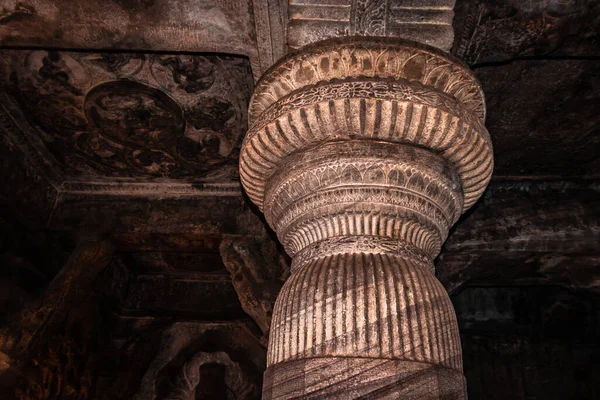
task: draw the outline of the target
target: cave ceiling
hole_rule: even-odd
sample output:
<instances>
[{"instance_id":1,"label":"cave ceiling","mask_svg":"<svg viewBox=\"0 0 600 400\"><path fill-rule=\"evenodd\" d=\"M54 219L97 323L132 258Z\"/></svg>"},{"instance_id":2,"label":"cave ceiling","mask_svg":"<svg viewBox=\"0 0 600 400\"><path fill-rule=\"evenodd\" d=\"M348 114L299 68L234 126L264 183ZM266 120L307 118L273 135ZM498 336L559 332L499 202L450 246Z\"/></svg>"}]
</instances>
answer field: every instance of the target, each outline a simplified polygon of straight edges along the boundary
<instances>
[{"instance_id":1,"label":"cave ceiling","mask_svg":"<svg viewBox=\"0 0 600 400\"><path fill-rule=\"evenodd\" d=\"M125 249L166 248L202 249L207 238L229 235L265 235L264 223L240 191L238 172L239 147L248 127L247 108L256 80L289 47L300 46L307 31L329 35L361 33L395 35L402 31L401 8L367 10L359 19L347 5L339 6L340 17L334 21L319 13L318 5L308 0L281 2L203 0L199 4L188 1L80 1L81 7L70 7L70 1L33 0L17 2L8 0L0 8L0 117L4 153L2 198L16 213L41 222L43 228L60 231L90 231L113 234ZM474 0L457 0L454 9L452 53L469 64L481 82L487 99L487 126L494 144L495 166L493 181L483 199L453 230L439 265L453 288L465 280L453 269L456 260L472 249L471 265L490 261L488 251L516 250L534 252L531 274L538 276L546 261L534 255L556 242L559 254L573 253L565 243L573 244L586 257L597 257L591 244L600 237L597 224L587 225L583 222L599 218L589 207L597 198L600 161L600 1L594 0ZM502 213L509 209L517 220L543 214L528 225L515 222ZM520 197L546 208L518 205ZM440 0L440 12L447 13L448 1ZM548 200L553 197L563 199L557 205ZM593 279L581 285L598 285Z\"/></svg>"},{"instance_id":2,"label":"cave ceiling","mask_svg":"<svg viewBox=\"0 0 600 400\"><path fill-rule=\"evenodd\" d=\"M41 145L40 154L54 164L65 180L163 179L207 182L231 182L237 178L237 149L246 129L248 101L251 93L252 79L248 60L242 57L205 55L173 55L130 53L92 53L33 50L29 51L3 51L1 57L4 62L2 81L26 117L24 123L31 125L37 136L30 141Z\"/></svg>"}]
</instances>

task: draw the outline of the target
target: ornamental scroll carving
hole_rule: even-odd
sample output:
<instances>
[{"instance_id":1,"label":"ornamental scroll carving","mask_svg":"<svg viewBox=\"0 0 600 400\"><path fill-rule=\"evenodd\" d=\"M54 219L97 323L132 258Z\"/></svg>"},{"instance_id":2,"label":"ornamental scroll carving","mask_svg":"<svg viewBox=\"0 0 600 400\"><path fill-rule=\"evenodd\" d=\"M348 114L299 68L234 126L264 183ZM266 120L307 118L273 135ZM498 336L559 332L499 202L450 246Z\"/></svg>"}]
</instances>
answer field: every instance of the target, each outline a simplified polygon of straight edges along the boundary
<instances>
[{"instance_id":1,"label":"ornamental scroll carving","mask_svg":"<svg viewBox=\"0 0 600 400\"><path fill-rule=\"evenodd\" d=\"M292 274L284 285L273 308L263 398L384 398L461 399L466 394L457 324L450 298L434 275L433 259L438 255L449 231L461 214L478 200L488 184L493 168L493 150L485 125L485 103L479 83L466 66L441 51L413 42L398 39L351 37L314 43L285 57L268 71L258 84L250 105L250 126L240 153L240 178L249 198L259 206L287 253L292 257Z\"/></svg>"},{"instance_id":2,"label":"ornamental scroll carving","mask_svg":"<svg viewBox=\"0 0 600 400\"><path fill-rule=\"evenodd\" d=\"M39 138L33 138L70 179L89 176L112 178L165 178L223 182L237 178L236 164L239 146L246 128L248 102L253 84L248 61L244 58L229 56L120 53L86 53L55 51L4 51L0 57L0 83L20 104L30 124L36 127Z\"/></svg>"},{"instance_id":3,"label":"ornamental scroll carving","mask_svg":"<svg viewBox=\"0 0 600 400\"><path fill-rule=\"evenodd\" d=\"M454 34L452 22L454 16L453 7L456 0L421 0L403 1L381 0L326 0L317 2L309 0L290 0L289 5L289 14L288 43L294 49L310 43L333 37L358 35L381 37L385 36L400 37L419 41L448 51L452 45Z\"/></svg>"}]
</instances>

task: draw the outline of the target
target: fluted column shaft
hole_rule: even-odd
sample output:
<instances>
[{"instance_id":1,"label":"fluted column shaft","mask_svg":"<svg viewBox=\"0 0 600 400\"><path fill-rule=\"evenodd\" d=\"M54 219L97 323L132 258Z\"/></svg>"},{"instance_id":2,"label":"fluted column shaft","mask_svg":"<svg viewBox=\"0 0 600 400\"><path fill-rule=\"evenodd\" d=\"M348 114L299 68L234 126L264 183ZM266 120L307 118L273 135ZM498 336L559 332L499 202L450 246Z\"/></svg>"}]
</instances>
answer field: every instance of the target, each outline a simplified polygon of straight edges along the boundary
<instances>
[{"instance_id":1,"label":"fluted column shaft","mask_svg":"<svg viewBox=\"0 0 600 400\"><path fill-rule=\"evenodd\" d=\"M412 146L372 140L327 141L316 147L289 156L267 183L265 196L266 216L289 253L293 255L292 275L281 291L275 306L271 328L264 398L316 398L395 397L420 393L419 398L461 398L464 394L460 348L456 319L448 295L433 274L432 256L437 253L462 203L459 177L445 160L432 152Z\"/></svg>"},{"instance_id":2,"label":"fluted column shaft","mask_svg":"<svg viewBox=\"0 0 600 400\"><path fill-rule=\"evenodd\" d=\"M269 346L269 368L265 378L263 398L354 398L369 395L373 398L396 398L409 394L415 398L460 398L464 397L460 343L455 315L447 293L426 265L398 255L359 253L346 253L319 258L306 264L294 273L282 290L276 304Z\"/></svg>"},{"instance_id":3,"label":"fluted column shaft","mask_svg":"<svg viewBox=\"0 0 600 400\"><path fill-rule=\"evenodd\" d=\"M292 260L292 273L278 297L273 313L263 394L264 399L352 399L357 398L462 399L466 396L459 336L455 314L448 295L434 274L433 259L438 255L450 229L464 210L474 203L488 184L493 166L492 147L483 123L485 108L479 83L465 66L440 51L407 41L384 39L351 38L314 44L281 60L260 81L250 107L252 126L246 137L240 158L240 177L249 196L261 209Z\"/></svg>"}]
</instances>

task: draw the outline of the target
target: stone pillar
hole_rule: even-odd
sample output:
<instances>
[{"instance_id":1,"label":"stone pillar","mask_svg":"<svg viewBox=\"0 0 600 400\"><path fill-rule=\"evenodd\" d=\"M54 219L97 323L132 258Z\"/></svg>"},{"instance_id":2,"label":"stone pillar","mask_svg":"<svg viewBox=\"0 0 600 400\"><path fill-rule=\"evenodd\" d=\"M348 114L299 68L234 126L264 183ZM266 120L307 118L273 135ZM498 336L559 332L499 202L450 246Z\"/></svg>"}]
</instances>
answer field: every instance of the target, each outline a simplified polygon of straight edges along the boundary
<instances>
[{"instance_id":1,"label":"stone pillar","mask_svg":"<svg viewBox=\"0 0 600 400\"><path fill-rule=\"evenodd\" d=\"M483 93L474 75L459 61L437 49L395 38L351 37L314 43L286 56L267 72L258 84L250 106L251 127L242 146L239 165L242 183L252 201L262 210L287 252L293 257L292 273L279 295L273 312L263 399L333 399L368 398L461 399L466 397L460 343L455 314L447 293L435 277L433 263L449 231L463 211L475 203L489 182L493 167L492 145L484 125L485 109Z\"/></svg>"}]
</instances>

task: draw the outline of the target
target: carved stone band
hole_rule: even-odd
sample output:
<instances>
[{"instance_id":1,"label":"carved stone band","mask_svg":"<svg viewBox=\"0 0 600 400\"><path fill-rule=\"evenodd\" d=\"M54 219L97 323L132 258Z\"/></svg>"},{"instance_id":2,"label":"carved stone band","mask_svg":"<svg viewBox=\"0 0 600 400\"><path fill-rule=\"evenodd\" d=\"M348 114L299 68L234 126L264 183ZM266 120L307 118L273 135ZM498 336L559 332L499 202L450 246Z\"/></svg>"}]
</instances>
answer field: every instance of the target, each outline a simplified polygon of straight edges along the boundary
<instances>
[{"instance_id":1,"label":"carved stone band","mask_svg":"<svg viewBox=\"0 0 600 400\"><path fill-rule=\"evenodd\" d=\"M409 362L400 360L352 357L320 357L303 359L277 364L265 373L263 400L280 399L357 399L442 399L455 400L464 398L465 388L465 380L462 373L446 368L425 363ZM319 375L307 373L311 371L319 371Z\"/></svg>"},{"instance_id":2,"label":"carved stone band","mask_svg":"<svg viewBox=\"0 0 600 400\"><path fill-rule=\"evenodd\" d=\"M258 82L249 111L250 124L253 124L264 111L277 101L298 89L311 86L321 81L334 81L338 79L375 77L381 79L403 79L420 82L434 89L442 91L456 98L485 122L485 100L483 92L476 77L465 64L451 55L440 50L417 42L396 38L355 36L351 37L330 39L308 45L297 51L289 53L269 69Z\"/></svg>"},{"instance_id":3,"label":"carved stone band","mask_svg":"<svg viewBox=\"0 0 600 400\"><path fill-rule=\"evenodd\" d=\"M275 229L282 244L291 256L313 243L336 236L376 236L398 240L421 249L432 258L437 255L451 225L456 221L462 209L462 198L460 180L451 165L441 157L424 149L374 140L353 140L339 141L325 143L290 156L283 162L266 186L265 215L268 222Z\"/></svg>"},{"instance_id":4,"label":"carved stone band","mask_svg":"<svg viewBox=\"0 0 600 400\"><path fill-rule=\"evenodd\" d=\"M417 247L406 242L375 236L340 236L323 240L310 245L295 255L292 262L291 269L293 272L310 262L316 259L334 255L349 253L374 254L386 254L395 255L409 259L416 263L420 263L424 266L429 268L433 271L434 267L431 258Z\"/></svg>"}]
</instances>

